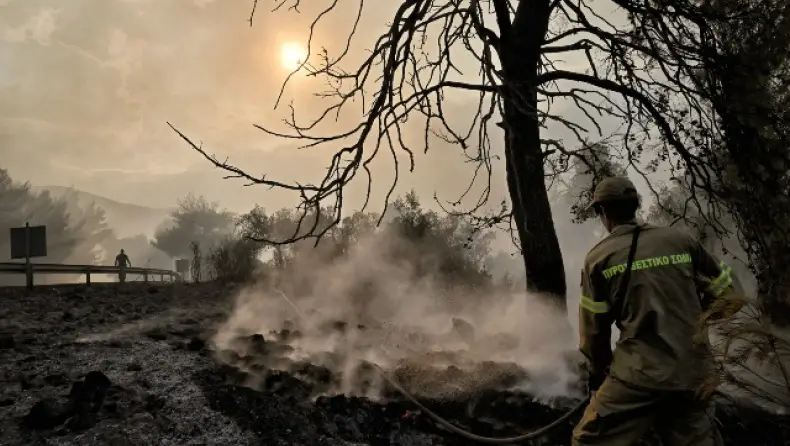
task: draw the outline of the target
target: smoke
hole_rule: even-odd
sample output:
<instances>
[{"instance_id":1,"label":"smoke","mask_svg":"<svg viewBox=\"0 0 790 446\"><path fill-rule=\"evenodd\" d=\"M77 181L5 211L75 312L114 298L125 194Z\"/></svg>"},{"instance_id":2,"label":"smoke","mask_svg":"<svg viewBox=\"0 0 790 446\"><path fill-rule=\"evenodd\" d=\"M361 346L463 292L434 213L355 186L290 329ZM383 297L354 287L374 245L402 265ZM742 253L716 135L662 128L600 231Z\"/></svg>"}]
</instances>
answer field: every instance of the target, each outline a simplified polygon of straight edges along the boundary
<instances>
[{"instance_id":1,"label":"smoke","mask_svg":"<svg viewBox=\"0 0 790 446\"><path fill-rule=\"evenodd\" d=\"M463 291L437 279L437 274L416 274L414 261L393 261L388 252L409 242L385 229L364 238L342 260L329 262L318 251L300 255L284 277L264 280L241 291L227 320L219 326L213 340L218 351L235 351L240 355L247 354L236 340L258 333L267 336L284 328L299 331L301 335L288 343L292 349L287 355L292 362L308 362L328 367L340 378L340 384L333 391L339 393L376 396L380 389L368 382L363 386L358 377L366 362L374 363L391 372L410 389L422 395L445 396L474 392L497 386L519 387L539 397L549 398L567 394L577 378L568 358L577 349L566 317L534 296L485 290ZM286 370L291 362L284 362Z\"/></svg>"}]
</instances>

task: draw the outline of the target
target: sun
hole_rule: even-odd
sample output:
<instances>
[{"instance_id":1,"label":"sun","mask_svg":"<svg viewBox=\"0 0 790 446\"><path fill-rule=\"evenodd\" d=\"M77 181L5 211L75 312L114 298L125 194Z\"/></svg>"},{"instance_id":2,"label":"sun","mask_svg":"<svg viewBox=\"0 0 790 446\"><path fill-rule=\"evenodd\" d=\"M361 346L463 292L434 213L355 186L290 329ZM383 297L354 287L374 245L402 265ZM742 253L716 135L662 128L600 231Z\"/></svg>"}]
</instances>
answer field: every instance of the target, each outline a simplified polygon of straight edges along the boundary
<instances>
[{"instance_id":1,"label":"sun","mask_svg":"<svg viewBox=\"0 0 790 446\"><path fill-rule=\"evenodd\" d=\"M303 63L304 63L307 57L307 50L301 45L294 42L287 42L281 46L280 54L282 67L289 70L295 70Z\"/></svg>"}]
</instances>

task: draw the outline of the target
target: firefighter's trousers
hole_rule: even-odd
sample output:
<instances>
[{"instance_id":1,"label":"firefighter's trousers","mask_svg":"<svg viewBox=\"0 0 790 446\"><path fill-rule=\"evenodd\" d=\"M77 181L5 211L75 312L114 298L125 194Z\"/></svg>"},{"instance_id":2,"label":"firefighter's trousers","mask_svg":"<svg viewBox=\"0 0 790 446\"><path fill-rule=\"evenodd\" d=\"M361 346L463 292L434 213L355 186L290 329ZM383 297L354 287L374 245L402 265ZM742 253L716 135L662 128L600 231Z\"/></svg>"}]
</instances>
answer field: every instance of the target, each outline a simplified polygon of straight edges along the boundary
<instances>
[{"instance_id":1,"label":"firefighter's trousers","mask_svg":"<svg viewBox=\"0 0 790 446\"><path fill-rule=\"evenodd\" d=\"M638 388L608 377L592 398L581 419L574 430L572 444L576 446L586 445L627 446L636 445L653 427L665 446L715 446L715 440L712 422L707 411L707 404L699 399L690 391L658 391Z\"/></svg>"}]
</instances>

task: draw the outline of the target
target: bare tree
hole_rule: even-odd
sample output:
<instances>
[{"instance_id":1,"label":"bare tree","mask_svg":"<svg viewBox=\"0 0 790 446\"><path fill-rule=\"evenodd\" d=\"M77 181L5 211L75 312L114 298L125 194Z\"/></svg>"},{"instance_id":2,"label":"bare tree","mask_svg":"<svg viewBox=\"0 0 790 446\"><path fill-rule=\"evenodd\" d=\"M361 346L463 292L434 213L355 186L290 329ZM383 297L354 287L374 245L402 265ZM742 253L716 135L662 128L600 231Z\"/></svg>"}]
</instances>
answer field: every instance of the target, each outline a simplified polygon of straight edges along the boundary
<instances>
[{"instance_id":1,"label":"bare tree","mask_svg":"<svg viewBox=\"0 0 790 446\"><path fill-rule=\"evenodd\" d=\"M454 203L467 199L472 190L482 190L466 211L478 212L488 203L491 168L499 146L503 148L510 204L505 216L515 225L527 274L527 289L548 296L561 307L567 290L563 262L549 203L546 180L568 169L571 157L585 162L585 147L600 140L616 147L622 159L644 177L660 167L684 172L697 185L710 174L696 152L696 142L679 130L691 120L700 123L713 122L713 112L700 99L695 76L704 63L696 48L683 42L688 34L700 36L702 27L717 19L708 9L683 0L616 0L592 3L586 0L404 0L397 5L386 31L374 40L363 62L346 66L366 2L353 0L357 13L343 51L336 55L314 50L313 31L324 18L339 8L340 0L335 0L312 20L307 59L297 71L325 79L329 88L319 95L334 102L315 120L299 121L293 108L287 121L289 134L258 126L268 134L304 142L304 147L336 146L325 176L314 184L296 184L255 176L239 167L217 159L174 127L178 134L209 161L227 172L229 177L300 193L304 215L330 205L334 224L341 222L344 188L362 172L371 186L370 163L384 151L391 152L396 176L384 203L388 202L401 168L397 154L408 154L413 169L415 147L408 146L403 135L405 126L421 125L425 132L423 151L438 140L459 146L469 161L478 165L472 183ZM446 100L455 91L477 96L476 107L469 107L472 123L460 129L452 123L446 110L453 105ZM317 129L346 109L361 105L360 119L330 135ZM284 243L307 237L320 237L329 229L313 226L311 231L298 231ZM473 59L480 68L476 73L463 73L457 68L460 58ZM299 0L276 0L274 12L299 8ZM571 137L547 139L546 128L562 126ZM575 106L578 120L555 113L556 106ZM617 125L607 131L605 120ZM483 182L480 189L473 188L475 182Z\"/></svg>"}]
</instances>

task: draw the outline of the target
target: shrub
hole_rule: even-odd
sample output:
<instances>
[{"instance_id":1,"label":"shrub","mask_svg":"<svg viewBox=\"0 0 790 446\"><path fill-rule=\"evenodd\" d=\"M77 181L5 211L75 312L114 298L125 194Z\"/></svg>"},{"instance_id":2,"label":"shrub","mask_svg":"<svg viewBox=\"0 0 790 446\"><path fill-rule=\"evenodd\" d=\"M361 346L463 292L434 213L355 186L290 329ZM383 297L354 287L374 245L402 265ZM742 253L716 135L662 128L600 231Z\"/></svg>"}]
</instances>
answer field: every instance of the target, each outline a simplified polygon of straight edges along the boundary
<instances>
[{"instance_id":1,"label":"shrub","mask_svg":"<svg viewBox=\"0 0 790 446\"><path fill-rule=\"evenodd\" d=\"M756 302L737 295L730 295L715 301L704 315L701 324L702 333L709 333L712 349L715 359L714 372L708 382L704 384L703 392L710 394L718 390L743 402L747 401L763 408L776 412L786 412L790 407L790 333L772 324L761 306Z\"/></svg>"},{"instance_id":2,"label":"shrub","mask_svg":"<svg viewBox=\"0 0 790 446\"><path fill-rule=\"evenodd\" d=\"M260 243L244 238L229 236L224 239L217 245L210 249L206 259L208 268L211 274L213 279L225 282L245 282L251 279L261 262L257 259L262 247Z\"/></svg>"}]
</instances>

